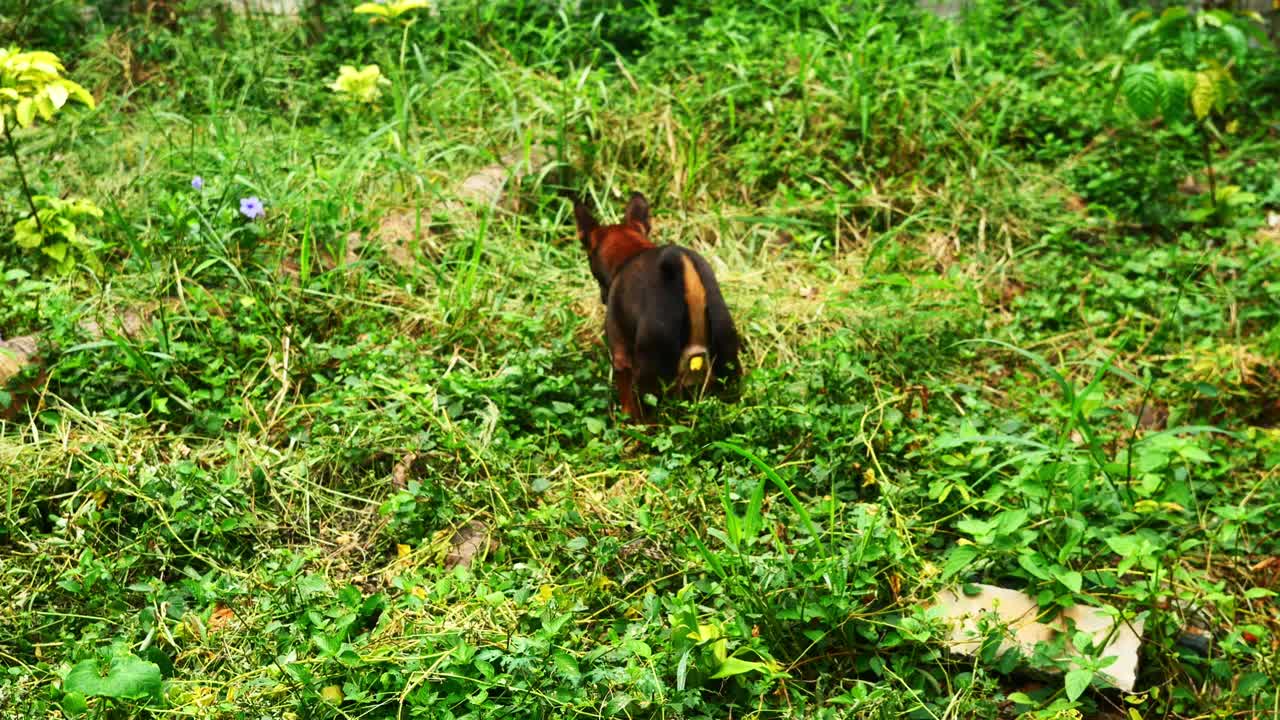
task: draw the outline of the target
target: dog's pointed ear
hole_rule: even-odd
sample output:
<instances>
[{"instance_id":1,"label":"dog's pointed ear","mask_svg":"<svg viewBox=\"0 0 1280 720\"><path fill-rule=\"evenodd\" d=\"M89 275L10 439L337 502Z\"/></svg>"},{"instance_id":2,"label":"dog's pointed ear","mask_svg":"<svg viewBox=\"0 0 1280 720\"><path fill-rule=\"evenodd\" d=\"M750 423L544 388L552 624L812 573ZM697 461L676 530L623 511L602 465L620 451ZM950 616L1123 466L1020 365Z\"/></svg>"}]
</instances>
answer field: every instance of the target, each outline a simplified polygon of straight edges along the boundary
<instances>
[{"instance_id":1,"label":"dog's pointed ear","mask_svg":"<svg viewBox=\"0 0 1280 720\"><path fill-rule=\"evenodd\" d=\"M591 250L591 234L598 227L598 223L588 207L579 199L574 199L573 204L574 214L580 240L585 248L589 251Z\"/></svg>"},{"instance_id":2,"label":"dog's pointed ear","mask_svg":"<svg viewBox=\"0 0 1280 720\"><path fill-rule=\"evenodd\" d=\"M625 222L641 228L647 237L650 233L651 228L650 219L650 210L648 200L640 193L637 192L632 194L625 211Z\"/></svg>"}]
</instances>

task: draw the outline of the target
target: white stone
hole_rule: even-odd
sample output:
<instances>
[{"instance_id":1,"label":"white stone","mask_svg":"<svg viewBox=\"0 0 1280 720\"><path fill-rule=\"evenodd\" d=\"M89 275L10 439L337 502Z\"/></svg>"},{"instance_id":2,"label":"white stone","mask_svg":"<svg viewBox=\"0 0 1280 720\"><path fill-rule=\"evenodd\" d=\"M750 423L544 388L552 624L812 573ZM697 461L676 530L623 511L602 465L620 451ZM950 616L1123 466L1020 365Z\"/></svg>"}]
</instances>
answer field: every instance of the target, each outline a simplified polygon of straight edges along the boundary
<instances>
[{"instance_id":1,"label":"white stone","mask_svg":"<svg viewBox=\"0 0 1280 720\"><path fill-rule=\"evenodd\" d=\"M976 585L980 592L972 596L953 590L940 592L935 605L950 629L946 642L953 652L971 656L979 649L982 637L979 628L979 620L984 613L993 613L1009 632L1001 646L1001 652L1016 647L1029 656L1038 642L1050 642L1061 634L1072 632L1069 620L1074 622L1074 631L1089 633L1096 645L1110 637L1101 654L1102 658L1115 656L1117 660L1098 674L1103 680L1126 692L1132 692L1136 682L1139 649L1143 627L1142 621L1125 622L1114 609L1077 605L1062 611L1047 623L1037 622L1040 610L1034 598L1021 592L989 585ZM1071 668L1078 667L1079 651L1074 648L1068 633L1065 658Z\"/></svg>"}]
</instances>

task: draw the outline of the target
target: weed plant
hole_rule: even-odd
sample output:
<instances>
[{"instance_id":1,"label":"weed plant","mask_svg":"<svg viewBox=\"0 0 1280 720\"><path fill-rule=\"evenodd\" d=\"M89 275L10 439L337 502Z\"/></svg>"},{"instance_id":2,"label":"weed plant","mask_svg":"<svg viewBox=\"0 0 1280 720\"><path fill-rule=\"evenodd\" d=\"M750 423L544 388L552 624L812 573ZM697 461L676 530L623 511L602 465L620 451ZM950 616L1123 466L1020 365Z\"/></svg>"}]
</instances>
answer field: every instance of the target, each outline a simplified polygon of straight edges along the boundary
<instances>
[{"instance_id":1,"label":"weed plant","mask_svg":"<svg viewBox=\"0 0 1280 720\"><path fill-rule=\"evenodd\" d=\"M1280 99L1275 51L1257 40L1229 60L1236 90L1201 119L1140 118L1124 99L1125 42L1136 22L1126 3L980 2L950 21L897 2L436 2L402 22L373 23L344 2L312 2L296 20L194 0L143 2L0 2L0 42L56 51L98 105L15 135L35 194L91 198L104 213L92 233L100 267L47 268L11 239L26 211L11 158L0 161L0 337L39 336L40 355L0 392L0 627L0 716L261 718L714 718L1275 717L1280 711L1280 484ZM740 398L665 405L654 427L631 427L615 415L597 290L574 234L566 193L582 192L607 214L633 189L651 198L657 239L690 245L711 259L746 342ZM976 659L950 655L930 600L942 587L981 581L1026 591L1049 613L1074 604L1111 607L1146 626L1136 693L1109 690L1095 661L1063 677L1052 647L1002 655L993 630ZM365 102L345 102L332 88L341 68L374 65L387 82ZM474 177L500 179L498 203L474 193ZM1243 193L1220 212L1221 186Z\"/></svg>"}]
</instances>

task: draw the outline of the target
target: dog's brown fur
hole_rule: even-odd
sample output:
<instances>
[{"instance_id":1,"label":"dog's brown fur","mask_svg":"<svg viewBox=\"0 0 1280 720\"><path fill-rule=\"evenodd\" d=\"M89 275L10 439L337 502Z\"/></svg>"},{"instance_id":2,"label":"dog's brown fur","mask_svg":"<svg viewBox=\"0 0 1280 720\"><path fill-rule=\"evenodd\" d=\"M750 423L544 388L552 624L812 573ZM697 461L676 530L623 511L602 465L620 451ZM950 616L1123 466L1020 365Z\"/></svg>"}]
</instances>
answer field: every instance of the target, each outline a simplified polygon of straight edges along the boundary
<instances>
[{"instance_id":1,"label":"dog's brown fur","mask_svg":"<svg viewBox=\"0 0 1280 720\"><path fill-rule=\"evenodd\" d=\"M601 227L585 204L578 202L573 206L580 239L588 254L591 270L600 287L602 303L606 304L606 334L622 409L633 419L641 420L646 416L641 402L645 394L661 395L664 386L688 389L724 384L738 377L739 337L708 262L692 250L676 246L655 246L649 239L651 227L648 201L638 192L631 197L622 223Z\"/></svg>"}]
</instances>

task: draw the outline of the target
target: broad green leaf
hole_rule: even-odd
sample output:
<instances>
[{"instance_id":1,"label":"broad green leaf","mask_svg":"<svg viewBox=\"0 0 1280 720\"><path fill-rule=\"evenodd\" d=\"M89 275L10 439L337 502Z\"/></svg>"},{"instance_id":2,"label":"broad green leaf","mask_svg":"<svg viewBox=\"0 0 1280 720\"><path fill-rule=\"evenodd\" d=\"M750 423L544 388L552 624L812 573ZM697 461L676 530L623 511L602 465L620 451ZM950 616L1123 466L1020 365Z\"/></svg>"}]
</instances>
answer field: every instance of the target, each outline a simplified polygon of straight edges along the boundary
<instances>
[{"instance_id":1,"label":"broad green leaf","mask_svg":"<svg viewBox=\"0 0 1280 720\"><path fill-rule=\"evenodd\" d=\"M104 697L135 700L159 696L162 682L159 666L131 655L114 659L109 670L105 675L101 674L97 660L91 659L82 661L72 668L62 685L65 692L79 693L86 697Z\"/></svg>"},{"instance_id":2,"label":"broad green leaf","mask_svg":"<svg viewBox=\"0 0 1280 720\"><path fill-rule=\"evenodd\" d=\"M700 643L706 642L718 638L722 635L716 625L712 624L699 624L694 631L689 633L690 638Z\"/></svg>"},{"instance_id":3,"label":"broad green leaf","mask_svg":"<svg viewBox=\"0 0 1280 720\"><path fill-rule=\"evenodd\" d=\"M1137 552L1140 546L1139 539L1131 535L1114 535L1106 537L1106 542L1113 552L1123 557L1131 556Z\"/></svg>"},{"instance_id":4,"label":"broad green leaf","mask_svg":"<svg viewBox=\"0 0 1280 720\"><path fill-rule=\"evenodd\" d=\"M1158 25L1158 21L1149 21L1133 28L1127 35L1122 47L1125 52L1131 51L1144 37L1152 32Z\"/></svg>"},{"instance_id":5,"label":"broad green leaf","mask_svg":"<svg viewBox=\"0 0 1280 720\"><path fill-rule=\"evenodd\" d=\"M1010 534L1015 532L1025 525L1029 518L1029 513L1023 509L1006 510L999 514L996 518L998 530L1002 534Z\"/></svg>"},{"instance_id":6,"label":"broad green leaf","mask_svg":"<svg viewBox=\"0 0 1280 720\"><path fill-rule=\"evenodd\" d=\"M575 658L566 652L562 651L557 651L552 655L552 659L556 667L563 673L575 677L580 676L579 666Z\"/></svg>"},{"instance_id":7,"label":"broad green leaf","mask_svg":"<svg viewBox=\"0 0 1280 720\"><path fill-rule=\"evenodd\" d=\"M1243 62L1247 54L1248 48L1248 41L1243 31L1237 26L1228 24L1221 27L1222 32L1225 36L1237 63Z\"/></svg>"},{"instance_id":8,"label":"broad green leaf","mask_svg":"<svg viewBox=\"0 0 1280 720\"><path fill-rule=\"evenodd\" d=\"M966 518L956 522L956 528L961 531L974 537L977 542L987 538L991 534L995 527L997 521L991 520L982 520L974 518Z\"/></svg>"},{"instance_id":9,"label":"broad green leaf","mask_svg":"<svg viewBox=\"0 0 1280 720\"><path fill-rule=\"evenodd\" d=\"M1078 699L1090 685L1094 674L1092 670L1082 669L1076 669L1067 673L1065 677L1065 688L1068 699L1074 701Z\"/></svg>"},{"instance_id":10,"label":"broad green leaf","mask_svg":"<svg viewBox=\"0 0 1280 720\"><path fill-rule=\"evenodd\" d=\"M1163 105L1161 112L1167 121L1176 122L1185 117L1189 106L1189 90L1194 80L1194 76L1189 72L1184 70L1176 71L1162 69L1159 74L1163 87Z\"/></svg>"},{"instance_id":11,"label":"broad green leaf","mask_svg":"<svg viewBox=\"0 0 1280 720\"><path fill-rule=\"evenodd\" d=\"M1146 63L1128 67L1121 89L1132 111L1141 119L1145 120L1153 118L1159 110L1163 96L1163 84L1160 77L1152 66Z\"/></svg>"},{"instance_id":12,"label":"broad green leaf","mask_svg":"<svg viewBox=\"0 0 1280 720\"><path fill-rule=\"evenodd\" d=\"M51 213L47 211L41 211L40 218L43 224L46 237L61 236L65 241L76 242L79 238L79 230L76 224L64 216Z\"/></svg>"},{"instance_id":13,"label":"broad green leaf","mask_svg":"<svg viewBox=\"0 0 1280 720\"><path fill-rule=\"evenodd\" d=\"M1179 6L1172 6L1164 10L1161 14L1159 22L1162 26L1166 26L1172 24L1185 18L1189 15L1189 11L1185 7Z\"/></svg>"},{"instance_id":14,"label":"broad green leaf","mask_svg":"<svg viewBox=\"0 0 1280 720\"><path fill-rule=\"evenodd\" d=\"M1201 120L1208 116L1213 107L1218 91L1214 77L1211 73L1204 71L1196 72L1193 87L1190 98L1193 111L1197 120Z\"/></svg>"},{"instance_id":15,"label":"broad green leaf","mask_svg":"<svg viewBox=\"0 0 1280 720\"><path fill-rule=\"evenodd\" d=\"M769 666L761 662L747 661L734 657L728 657L724 661L716 673L710 679L720 679L753 672L768 673L770 670Z\"/></svg>"},{"instance_id":16,"label":"broad green leaf","mask_svg":"<svg viewBox=\"0 0 1280 720\"><path fill-rule=\"evenodd\" d=\"M85 698L81 693L69 692L64 694L61 704L62 712L70 717L79 717L88 712L88 705Z\"/></svg>"},{"instance_id":17,"label":"broad green leaf","mask_svg":"<svg viewBox=\"0 0 1280 720\"><path fill-rule=\"evenodd\" d=\"M941 579L945 583L958 573L967 568L978 555L978 549L971 545L956 545L949 551L947 560L943 567Z\"/></svg>"},{"instance_id":18,"label":"broad green leaf","mask_svg":"<svg viewBox=\"0 0 1280 720\"><path fill-rule=\"evenodd\" d=\"M1050 576L1045 559L1038 553L1025 553L1018 556L1018 562L1020 566L1035 578L1043 580L1048 580Z\"/></svg>"},{"instance_id":19,"label":"broad green leaf","mask_svg":"<svg viewBox=\"0 0 1280 720\"><path fill-rule=\"evenodd\" d=\"M1212 461L1212 457L1200 447L1192 445L1184 445L1178 449L1178 454L1185 460L1196 463L1204 463ZM1230 196L1219 198L1226 201ZM1235 192L1230 195L1235 195Z\"/></svg>"},{"instance_id":20,"label":"broad green leaf","mask_svg":"<svg viewBox=\"0 0 1280 720\"><path fill-rule=\"evenodd\" d=\"M1231 207L1247 207L1255 205L1259 202L1259 197L1255 194L1241 191L1233 193L1228 197L1221 200Z\"/></svg>"},{"instance_id":21,"label":"broad green leaf","mask_svg":"<svg viewBox=\"0 0 1280 720\"><path fill-rule=\"evenodd\" d=\"M1055 579L1073 592L1078 593L1081 591L1083 579L1081 573L1061 568L1054 568L1052 572Z\"/></svg>"},{"instance_id":22,"label":"broad green leaf","mask_svg":"<svg viewBox=\"0 0 1280 720\"><path fill-rule=\"evenodd\" d=\"M686 685L690 656L692 652L692 647L683 652L678 662L676 670L676 689L683 691Z\"/></svg>"},{"instance_id":23,"label":"broad green leaf","mask_svg":"<svg viewBox=\"0 0 1280 720\"><path fill-rule=\"evenodd\" d=\"M1243 675L1240 679L1236 687L1235 692L1239 697L1246 698L1251 697L1263 690L1270 685L1274 690L1273 680L1269 678L1264 674L1260 672L1250 672Z\"/></svg>"}]
</instances>

